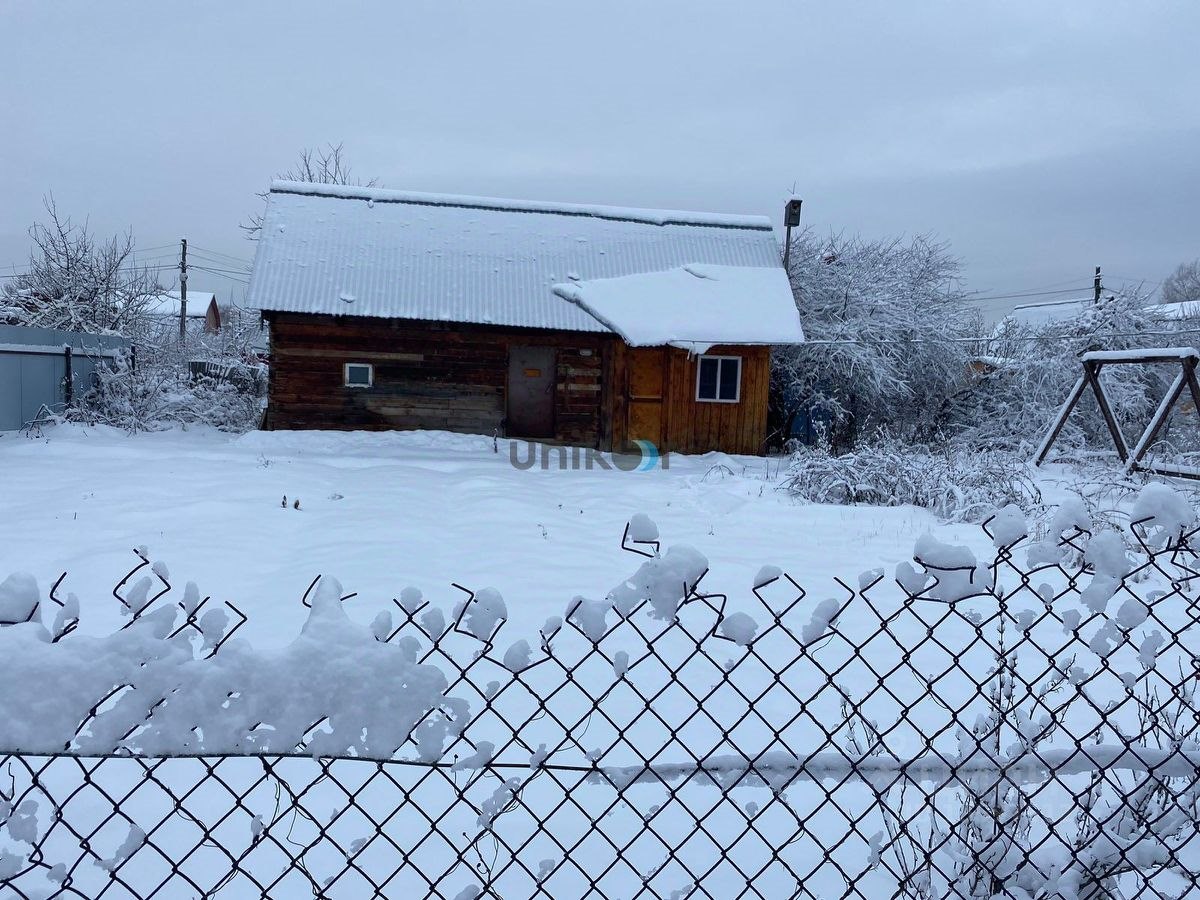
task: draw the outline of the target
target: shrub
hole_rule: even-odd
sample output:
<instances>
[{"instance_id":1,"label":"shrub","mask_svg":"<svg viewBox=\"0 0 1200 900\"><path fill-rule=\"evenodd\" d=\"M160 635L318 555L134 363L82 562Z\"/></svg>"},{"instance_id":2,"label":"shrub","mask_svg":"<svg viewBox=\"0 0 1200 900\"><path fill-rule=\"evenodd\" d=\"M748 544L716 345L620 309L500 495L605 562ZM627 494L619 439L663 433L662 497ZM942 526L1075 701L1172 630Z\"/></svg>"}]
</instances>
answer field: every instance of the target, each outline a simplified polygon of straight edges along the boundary
<instances>
[{"instance_id":1,"label":"shrub","mask_svg":"<svg viewBox=\"0 0 1200 900\"><path fill-rule=\"evenodd\" d=\"M792 455L783 486L795 496L817 503L880 505L884 506L915 505L929 510L943 518L955 521L980 521L994 510L1012 504L1028 513L1040 508L1042 497L1023 456L999 451L980 451L959 447L934 448L906 444L884 437L839 456L821 448L802 448Z\"/></svg>"}]
</instances>

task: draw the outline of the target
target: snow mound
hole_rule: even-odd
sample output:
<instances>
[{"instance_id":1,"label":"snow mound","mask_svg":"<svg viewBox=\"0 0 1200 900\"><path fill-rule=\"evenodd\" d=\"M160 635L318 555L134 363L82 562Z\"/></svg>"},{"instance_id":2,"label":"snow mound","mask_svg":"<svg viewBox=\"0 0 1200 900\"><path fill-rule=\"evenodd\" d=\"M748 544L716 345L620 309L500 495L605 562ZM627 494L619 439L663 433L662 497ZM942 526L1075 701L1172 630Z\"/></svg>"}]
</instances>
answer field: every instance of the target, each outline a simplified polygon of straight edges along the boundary
<instances>
[{"instance_id":1,"label":"snow mound","mask_svg":"<svg viewBox=\"0 0 1200 900\"><path fill-rule=\"evenodd\" d=\"M31 753L56 752L67 748L99 754L125 750L153 754L290 752L300 746L315 756L356 755L374 758L393 758L415 727L442 701L448 680L436 666L415 663L410 647L379 642L370 628L350 622L340 603L342 590L336 579L322 578L299 637L278 651L256 652L246 641L233 639L211 658L203 658L185 632L171 638L178 608L168 606L145 613L127 628L103 637L80 637L53 644L40 624L0 628L0 652L9 684L38 685L38 690L0 691L0 745ZM112 693L97 714L90 712Z\"/></svg>"},{"instance_id":2,"label":"snow mound","mask_svg":"<svg viewBox=\"0 0 1200 900\"><path fill-rule=\"evenodd\" d=\"M1136 500L1130 514L1130 522L1142 522L1150 532L1149 537L1152 546L1161 547L1171 540L1178 540L1182 533L1196 524L1197 518L1195 511L1181 494L1166 484L1152 483L1143 487Z\"/></svg>"},{"instance_id":3,"label":"snow mound","mask_svg":"<svg viewBox=\"0 0 1200 900\"><path fill-rule=\"evenodd\" d=\"M33 576L25 573L14 573L6 578L0 585L0 623L23 623L34 619L41 620L37 614L39 606L39 592L37 583Z\"/></svg>"},{"instance_id":4,"label":"snow mound","mask_svg":"<svg viewBox=\"0 0 1200 900\"><path fill-rule=\"evenodd\" d=\"M680 545L669 548L667 552L644 563L632 577L611 591L607 599L622 616L628 616L642 601L650 601L652 617L671 622L676 616L679 605L688 595L708 569L708 560L694 548Z\"/></svg>"}]
</instances>

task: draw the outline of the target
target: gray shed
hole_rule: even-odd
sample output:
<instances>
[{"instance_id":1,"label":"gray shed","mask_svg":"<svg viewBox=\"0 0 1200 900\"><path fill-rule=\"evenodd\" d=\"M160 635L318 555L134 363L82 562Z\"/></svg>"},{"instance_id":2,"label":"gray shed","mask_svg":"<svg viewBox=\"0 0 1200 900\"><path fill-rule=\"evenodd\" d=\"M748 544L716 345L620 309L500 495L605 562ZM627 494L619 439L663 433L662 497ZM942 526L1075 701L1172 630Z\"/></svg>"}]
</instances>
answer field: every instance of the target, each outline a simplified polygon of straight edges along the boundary
<instances>
[{"instance_id":1,"label":"gray shed","mask_svg":"<svg viewBox=\"0 0 1200 900\"><path fill-rule=\"evenodd\" d=\"M92 386L97 367L105 359L111 359L131 344L124 338L31 327L0 325L0 431L15 430L36 418L43 405L55 412L62 412L68 397L66 378L70 366L72 391L77 396Z\"/></svg>"}]
</instances>

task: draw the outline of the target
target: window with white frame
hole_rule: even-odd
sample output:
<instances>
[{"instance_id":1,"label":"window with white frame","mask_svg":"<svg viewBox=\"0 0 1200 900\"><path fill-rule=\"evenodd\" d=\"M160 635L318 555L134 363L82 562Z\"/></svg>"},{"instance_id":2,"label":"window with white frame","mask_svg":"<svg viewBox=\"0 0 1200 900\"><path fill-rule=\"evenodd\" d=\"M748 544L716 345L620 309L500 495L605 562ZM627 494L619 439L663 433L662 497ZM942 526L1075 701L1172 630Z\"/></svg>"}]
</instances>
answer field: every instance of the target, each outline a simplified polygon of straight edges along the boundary
<instances>
[{"instance_id":1,"label":"window with white frame","mask_svg":"<svg viewBox=\"0 0 1200 900\"><path fill-rule=\"evenodd\" d=\"M740 399L741 358L734 356L709 356L705 355L698 358L696 401L737 403Z\"/></svg>"},{"instance_id":2,"label":"window with white frame","mask_svg":"<svg viewBox=\"0 0 1200 900\"><path fill-rule=\"evenodd\" d=\"M368 388L373 385L374 369L373 364L361 363L345 363L344 368L344 383L345 387L362 388Z\"/></svg>"}]
</instances>

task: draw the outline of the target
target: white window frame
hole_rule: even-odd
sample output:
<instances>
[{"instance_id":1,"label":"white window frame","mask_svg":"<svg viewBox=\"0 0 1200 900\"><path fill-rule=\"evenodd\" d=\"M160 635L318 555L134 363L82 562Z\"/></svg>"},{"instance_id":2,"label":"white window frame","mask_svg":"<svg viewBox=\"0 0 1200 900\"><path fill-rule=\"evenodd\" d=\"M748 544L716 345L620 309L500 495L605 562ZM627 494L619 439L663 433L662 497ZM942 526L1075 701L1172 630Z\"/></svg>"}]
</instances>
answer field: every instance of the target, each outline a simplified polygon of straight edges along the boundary
<instances>
[{"instance_id":1,"label":"white window frame","mask_svg":"<svg viewBox=\"0 0 1200 900\"><path fill-rule=\"evenodd\" d=\"M372 387L374 383L374 365L369 363L357 362L346 362L343 367L343 383L345 387L355 389L364 389ZM351 367L365 367L368 371L368 380L366 384L358 383L351 383L349 376Z\"/></svg>"},{"instance_id":2,"label":"white window frame","mask_svg":"<svg viewBox=\"0 0 1200 900\"><path fill-rule=\"evenodd\" d=\"M740 402L741 377L743 369L743 357L734 355L699 355L697 359L696 369L697 369L695 392L695 398L697 402L710 403L720 403L735 404ZM734 399L724 399L717 397L708 398L700 396L701 368L703 360L712 360L723 361L732 360L737 362L737 376L735 394ZM716 385L716 391L719 396L720 390L722 362L718 362L718 371Z\"/></svg>"}]
</instances>

